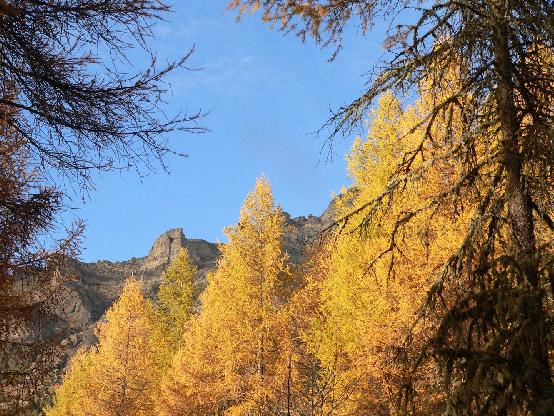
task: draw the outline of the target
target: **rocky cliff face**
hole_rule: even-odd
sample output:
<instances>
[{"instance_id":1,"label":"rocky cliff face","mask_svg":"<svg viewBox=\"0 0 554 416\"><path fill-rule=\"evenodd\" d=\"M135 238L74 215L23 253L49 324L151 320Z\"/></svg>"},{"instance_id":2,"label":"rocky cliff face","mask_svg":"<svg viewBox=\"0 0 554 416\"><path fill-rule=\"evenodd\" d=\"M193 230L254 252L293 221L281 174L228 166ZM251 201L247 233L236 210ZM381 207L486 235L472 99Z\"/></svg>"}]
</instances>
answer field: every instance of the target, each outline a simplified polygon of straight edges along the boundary
<instances>
[{"instance_id":1,"label":"rocky cliff face","mask_svg":"<svg viewBox=\"0 0 554 416\"><path fill-rule=\"evenodd\" d=\"M154 297L160 285L162 274L181 248L186 248L198 270L195 280L196 293L197 295L205 288L207 272L215 267L220 251L217 244L198 239L187 239L182 229L176 228L165 232L155 241L147 256L122 262L99 261L94 263L72 262L70 270L78 279L68 282L72 293L68 317L75 331L72 335L77 334L76 345L83 341L90 342L91 328L103 315L119 296L125 279L132 276L142 280L147 296ZM329 223L330 218L313 216L292 218L286 214L288 228L284 243L285 247L293 263L300 263L303 257L305 244Z\"/></svg>"}]
</instances>

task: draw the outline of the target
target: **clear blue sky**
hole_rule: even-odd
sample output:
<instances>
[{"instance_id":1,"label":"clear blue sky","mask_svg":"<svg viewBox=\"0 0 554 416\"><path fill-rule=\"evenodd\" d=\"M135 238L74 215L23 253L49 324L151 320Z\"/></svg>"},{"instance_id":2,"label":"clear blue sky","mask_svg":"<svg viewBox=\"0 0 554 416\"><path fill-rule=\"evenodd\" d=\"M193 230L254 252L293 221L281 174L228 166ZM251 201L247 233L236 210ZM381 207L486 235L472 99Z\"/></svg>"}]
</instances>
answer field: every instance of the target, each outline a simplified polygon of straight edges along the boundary
<instances>
[{"instance_id":1,"label":"clear blue sky","mask_svg":"<svg viewBox=\"0 0 554 416\"><path fill-rule=\"evenodd\" d=\"M311 42L304 44L296 37L271 30L261 22L259 15L246 16L237 24L233 13L224 11L228 0L173 0L174 13L154 28L155 38L151 44L162 62L183 55L194 43L197 49L189 64L204 69L193 72L181 71L171 76L172 95L167 97L168 112L206 110L210 113L201 123L212 131L202 135L179 134L172 138L173 146L190 157L169 159L170 175L159 172L141 180L134 172L101 174L96 180L96 189L77 214L88 223L81 258L87 262L100 259L121 260L145 255L156 237L169 228L182 227L187 237L224 241L223 228L236 222L242 201L260 174L267 175L273 187L276 200L293 216L322 213L332 194L348 184L344 157L354 137L340 139L335 142L333 161L327 161L327 150L321 153L323 141L310 134L321 126L329 115L329 108L335 108L358 96L364 87L365 73L382 53L379 35L365 38L355 32L348 36L345 48L334 63L326 63L332 51L322 50Z\"/></svg>"}]
</instances>

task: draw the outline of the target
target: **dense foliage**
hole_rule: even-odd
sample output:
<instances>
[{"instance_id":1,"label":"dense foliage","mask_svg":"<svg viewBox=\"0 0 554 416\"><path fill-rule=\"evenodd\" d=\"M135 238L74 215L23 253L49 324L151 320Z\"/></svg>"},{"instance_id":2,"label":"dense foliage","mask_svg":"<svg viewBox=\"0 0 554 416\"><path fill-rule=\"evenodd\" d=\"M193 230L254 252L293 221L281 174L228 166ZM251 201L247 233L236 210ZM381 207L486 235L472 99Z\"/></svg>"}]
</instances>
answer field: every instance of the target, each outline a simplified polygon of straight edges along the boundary
<instances>
[{"instance_id":1,"label":"dense foliage","mask_svg":"<svg viewBox=\"0 0 554 416\"><path fill-rule=\"evenodd\" d=\"M417 131L417 141L406 143L379 193L338 220L342 227L357 221L360 230L370 233L387 218L389 245L367 265L376 267L375 260L389 258L392 275L410 253L399 242L421 221L434 221L436 215L453 210L450 219L457 222L458 213L471 217L455 250L429 277L434 280L412 330L436 323L422 343L410 332L403 347L410 374L415 375L428 365L437 364L441 376L441 390L446 394L448 414L553 414L554 390L550 354L552 347L552 288L551 233L554 229L551 217L553 94L554 5L549 1L490 0L476 1L428 1L345 0L341 1L237 0L230 3L242 13L262 9L264 19L285 30L313 36L316 41L341 46L347 25L357 25L364 33L380 18L387 17L391 28L383 45L387 52L368 83L365 92L351 104L338 110L330 119L331 135L352 129L379 96L391 90L398 99L414 100L418 96L428 103L419 119L410 125L406 137ZM417 388L409 377L401 382L399 407L405 415L417 411ZM415 199L405 209L397 210L412 189L426 190L434 180L441 184L421 201Z\"/></svg>"},{"instance_id":2,"label":"dense foliage","mask_svg":"<svg viewBox=\"0 0 554 416\"><path fill-rule=\"evenodd\" d=\"M208 275L200 307L195 309L194 282L196 271L184 251L165 274L155 305L142 296L140 284L132 278L98 330L98 345L76 355L47 413L51 415L369 415L459 415L538 416L554 414L553 347L554 286L552 196L553 189L554 5L549 1L490 0L398 1L372 0L235 0L229 5L244 13L261 9L264 21L340 50L347 25L356 24L364 33L382 16L393 20L385 45L386 55L362 96L330 116L331 136L349 131L369 113L367 138L357 138L347 159L352 185L334 200L335 222L308 251L303 265L293 268L282 245L287 232L285 216L275 203L267 179L261 178L245 200L237 226L230 227L216 269ZM18 144L47 139L63 144L53 158L47 151L39 160L71 167L66 160L81 162L86 181L89 165L86 150L98 139L108 153L94 167L108 166L122 145L143 145L156 157L168 151L146 132L128 135L133 128L148 125L161 134L187 118L151 125L149 107L136 106L143 93L159 93L157 72L147 71L131 95L124 88L106 102L77 115L97 123L80 132L63 100L46 115L34 113L46 127L47 136L28 137L17 117L4 117L6 144L16 132L5 163L9 168L19 156ZM12 27L28 35L27 21L42 29L59 15L43 13L61 4L29 1L24 9L0 0L0 43ZM84 21L96 24L98 11L109 4L133 22L141 18L136 5L142 5L149 16L165 9L160 2L90 2L81 2ZM84 39L111 39L110 20L102 20L83 34ZM48 105L61 88L32 90L15 88L23 99L47 92L40 102ZM24 205L29 198L26 170L14 170L22 180L13 193ZM8 96L0 104L19 108L21 118L33 113L32 106L16 105ZM83 147L64 146L65 131L80 139ZM43 191L46 205L56 211L55 193ZM106 126L106 111L128 121ZM79 93L72 89L70 109L80 109ZM401 24L407 12L411 12L412 24ZM7 48L5 56L15 56L19 49ZM74 36L71 25L61 36ZM141 40L143 32L131 32Z\"/></svg>"},{"instance_id":3,"label":"dense foliage","mask_svg":"<svg viewBox=\"0 0 554 416\"><path fill-rule=\"evenodd\" d=\"M405 159L406 151L425 134L424 127L411 129L428 112L431 97L422 92L420 100L404 107L392 93L384 94L372 114L367 137L356 139L347 160L353 184L334 200L335 218L340 227L329 230L318 242L307 249L307 256L301 268L291 267L282 246L286 231L283 213L274 204L268 181L262 177L245 201L238 224L226 230L230 242L222 247L222 255L215 270L208 275L208 285L201 297L201 308L191 316L191 278L193 271L185 252L180 253L164 278L166 283L185 282L181 290L161 290L157 303L159 312L171 310L160 305L182 305L183 319L170 318L176 324L165 329L165 334L181 333L170 354L173 358L155 380L158 389L152 415L344 415L443 414L464 408L451 397L469 381L434 357L433 352L444 324L446 307L457 303L468 281L460 278L455 285L443 287L441 304L429 313L429 293L433 294L437 274L457 253L474 221L470 207L457 204L454 198L436 208L419 215L400 229L397 222L415 207L425 206L444 190L444 184L459 174L461 166L446 160L431 169L418 183L407 183L394 199L394 203L360 231L359 222L364 221L371 206L367 203L380 195L397 163ZM519 382L507 371L495 373L496 379L475 386L475 393L485 399L500 399L496 392L502 384ZM524 401L501 401L510 404L510 414L525 415L535 411ZM475 401L467 404L463 414L497 413ZM82 357L78 356L57 396L63 393L64 386L79 375ZM160 336L151 336L158 354L169 354ZM478 333L463 341L476 350L481 341ZM438 131L434 136L436 143L452 139ZM168 317L177 315L158 316L156 326L163 328ZM548 227L538 228L540 239L548 235ZM549 299L545 305L545 313L552 314L553 307ZM447 347L461 341L452 336ZM467 198L479 199L478 195L468 194ZM426 160L420 159L414 164L423 165Z\"/></svg>"}]
</instances>

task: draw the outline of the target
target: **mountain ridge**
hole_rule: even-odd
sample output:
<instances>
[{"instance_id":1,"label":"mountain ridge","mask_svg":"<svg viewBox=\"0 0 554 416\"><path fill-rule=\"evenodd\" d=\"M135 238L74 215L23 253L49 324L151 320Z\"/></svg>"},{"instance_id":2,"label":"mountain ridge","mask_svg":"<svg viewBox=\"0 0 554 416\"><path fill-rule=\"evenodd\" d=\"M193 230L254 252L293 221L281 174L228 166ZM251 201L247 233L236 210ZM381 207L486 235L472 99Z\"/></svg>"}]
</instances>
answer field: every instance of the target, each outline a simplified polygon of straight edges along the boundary
<instances>
[{"instance_id":1,"label":"mountain ridge","mask_svg":"<svg viewBox=\"0 0 554 416\"><path fill-rule=\"evenodd\" d=\"M29 328L28 338L41 339L46 334L60 334L61 340L52 364L54 371L42 376L38 386L33 385L32 390L22 396L23 386L10 386L4 399L0 399L0 414L13 414L2 412L15 404L27 406L36 403L37 412L45 399L52 395L54 386L60 382L61 376L70 359L80 347L92 346L96 341L94 329L110 306L118 299L126 279L130 277L141 279L146 297L154 299L161 282L161 276L182 247L187 249L192 261L198 269L194 279L194 292L196 300L196 307L200 307L199 296L206 286L206 274L215 268L222 243L214 243L198 238L190 239L186 237L182 228L174 228L162 233L154 242L146 255L122 261L99 260L94 262L84 262L74 259L68 259L65 269L59 272L67 277L52 302L53 306L52 315L39 332ZM284 211L286 231L282 242L292 264L299 265L304 258L306 245L319 233L332 223L333 215L333 201L320 217L312 215L292 217ZM10 364L11 370L17 371L29 362L18 362L14 360Z\"/></svg>"}]
</instances>

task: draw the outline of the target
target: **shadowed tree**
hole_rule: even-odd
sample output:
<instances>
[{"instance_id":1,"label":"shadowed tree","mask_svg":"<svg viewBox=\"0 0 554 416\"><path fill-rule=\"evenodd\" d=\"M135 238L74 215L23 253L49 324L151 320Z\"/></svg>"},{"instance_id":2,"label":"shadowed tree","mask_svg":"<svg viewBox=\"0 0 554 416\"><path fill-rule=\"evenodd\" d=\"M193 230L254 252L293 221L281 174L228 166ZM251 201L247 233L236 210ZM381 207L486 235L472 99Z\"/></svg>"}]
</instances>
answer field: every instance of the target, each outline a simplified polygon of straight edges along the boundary
<instances>
[{"instance_id":1,"label":"shadowed tree","mask_svg":"<svg viewBox=\"0 0 554 416\"><path fill-rule=\"evenodd\" d=\"M190 257L187 248L182 248L162 276L162 281L156 297L155 309L156 317L153 336L156 345L159 349L159 358L161 367L165 371L170 367L174 355L182 341L183 335L194 313L194 276L197 270Z\"/></svg>"},{"instance_id":2,"label":"shadowed tree","mask_svg":"<svg viewBox=\"0 0 554 416\"><path fill-rule=\"evenodd\" d=\"M0 78L14 83L18 94L11 98L3 97L1 104L10 111L19 110L21 116L16 120L9 120L10 126L26 139L32 157L45 166L71 178L81 180L81 185L90 185L90 171L97 169L106 170L131 167L140 169L146 166L153 169L155 160L163 162L163 158L170 150L163 135L172 131L202 131L194 123L201 114L166 117L159 107L168 86L164 79L169 72L183 67L192 50L182 58L163 67L157 67L155 54L147 46L153 24L170 11L170 7L159 0L55 0L51 1L37 0L16 1L0 0ZM130 54L137 45L150 56L151 64L130 74Z\"/></svg>"},{"instance_id":3,"label":"shadowed tree","mask_svg":"<svg viewBox=\"0 0 554 416\"><path fill-rule=\"evenodd\" d=\"M366 91L351 104L337 110L329 120L331 135L350 132L362 118L376 97L388 90L411 101L419 90L434 97L428 111L411 131L421 129L420 140L407 149L378 196L338 221L343 224L363 212L359 225L362 231L389 212L408 184L424 187L430 175L446 160L461 167L455 176L445 177L440 192L396 216L388 249L377 257L401 255L397 243L406 225L448 204L472 215L464 240L438 273L415 325L430 320L438 321L435 334L417 348L407 337L406 350L419 350L419 358L407 364L414 369L434 359L439 365L443 387L448 397L447 414L554 414L554 390L549 352L552 348L552 234L554 223L551 218L554 154L552 137L554 82L553 48L554 44L554 5L549 1L449 0L428 2L369 0L310 1L266 0L236 0L229 5L244 12L261 8L264 19L286 31L312 36L319 42L340 49L347 24L357 25L366 33L377 19L387 18L391 21L389 36L384 40L385 58L375 71ZM415 392L408 378L402 382L399 410L410 414ZM435 141L438 130L447 140Z\"/></svg>"},{"instance_id":4,"label":"shadowed tree","mask_svg":"<svg viewBox=\"0 0 554 416\"><path fill-rule=\"evenodd\" d=\"M61 239L53 237L57 216L62 208L61 194L54 188L43 186L44 179L30 161L25 141L8 123L4 122L7 114L11 117L17 117L17 112L10 112L2 105L4 119L0 119L0 414L13 414L23 411L19 408L27 403L32 395L39 396L44 392L37 389L53 381L44 379L57 364L57 352L60 332L55 330L59 324L58 307L64 298L64 292L60 290L62 281L59 271L65 257L76 255L83 224L79 223Z\"/></svg>"},{"instance_id":5,"label":"shadowed tree","mask_svg":"<svg viewBox=\"0 0 554 416\"><path fill-rule=\"evenodd\" d=\"M38 323L49 319L53 308L52 303L64 277L56 273L64 257L75 255L82 224L69 231L67 239L58 243L46 237L55 232L57 215L64 206L62 187L68 184L77 193L84 193L94 186L90 176L93 171L132 168L140 172L155 168L158 162L165 170L164 157L171 152L165 135L173 131L202 132L196 123L201 114L166 116L162 110L163 98L169 86L165 80L169 73L184 66L193 49L176 61L158 67L155 54L147 47L153 25L171 10L161 0L0 0L0 145L2 152L0 204L0 286L1 290L0 339L1 402L9 396L3 386L15 391L14 377L40 385L38 374L48 372L41 364L56 361L46 350L60 347L53 342L59 337L50 336L49 349L43 348L45 336L27 326L49 327ZM131 63L131 52L147 54L146 65L136 68ZM13 347L16 343L27 352L28 360L15 358Z\"/></svg>"}]
</instances>

